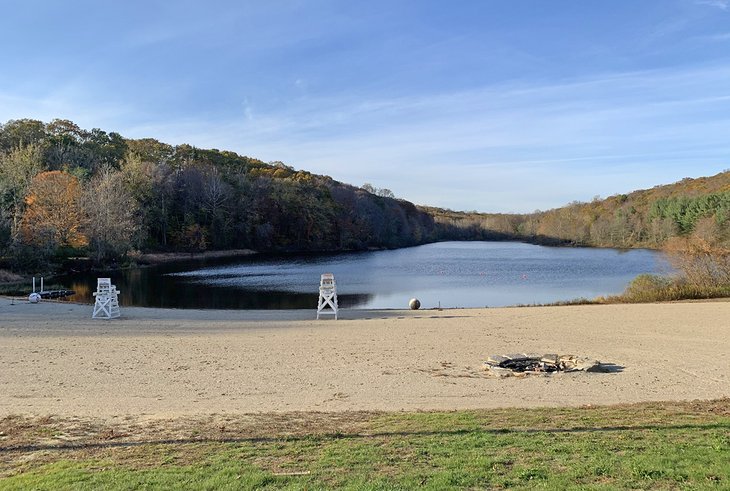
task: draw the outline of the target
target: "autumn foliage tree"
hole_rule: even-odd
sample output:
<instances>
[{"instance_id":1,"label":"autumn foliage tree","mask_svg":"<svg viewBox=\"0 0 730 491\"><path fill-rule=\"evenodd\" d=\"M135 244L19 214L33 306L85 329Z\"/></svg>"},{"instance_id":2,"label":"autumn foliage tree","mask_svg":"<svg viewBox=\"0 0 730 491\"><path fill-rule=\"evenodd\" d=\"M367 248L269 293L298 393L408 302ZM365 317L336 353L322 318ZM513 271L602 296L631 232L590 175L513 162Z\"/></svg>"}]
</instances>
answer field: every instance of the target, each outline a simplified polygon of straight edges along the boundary
<instances>
[{"instance_id":1,"label":"autumn foliage tree","mask_svg":"<svg viewBox=\"0 0 730 491\"><path fill-rule=\"evenodd\" d=\"M41 173L33 178L25 201L26 205L21 224L21 231L22 241L26 244L48 249L67 248L79 248L88 245L88 239L83 232L86 220L81 204L82 191L79 181L75 176L63 171L51 171Z\"/></svg>"}]
</instances>

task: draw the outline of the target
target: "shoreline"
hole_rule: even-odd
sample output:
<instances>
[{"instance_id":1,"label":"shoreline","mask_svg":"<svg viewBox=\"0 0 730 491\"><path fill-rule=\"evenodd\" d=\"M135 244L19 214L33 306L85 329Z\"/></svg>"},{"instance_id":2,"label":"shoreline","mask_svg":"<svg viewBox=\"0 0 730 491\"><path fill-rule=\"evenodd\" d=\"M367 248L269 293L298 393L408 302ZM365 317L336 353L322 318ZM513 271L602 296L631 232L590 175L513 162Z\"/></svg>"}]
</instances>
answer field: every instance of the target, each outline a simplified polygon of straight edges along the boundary
<instances>
[{"instance_id":1,"label":"shoreline","mask_svg":"<svg viewBox=\"0 0 730 491\"><path fill-rule=\"evenodd\" d=\"M243 257L260 253L257 251L246 249L233 249L229 250L196 252L173 252L145 253L130 255L129 258L141 265L155 265L176 262L195 260L221 258L228 258Z\"/></svg>"},{"instance_id":2,"label":"shoreline","mask_svg":"<svg viewBox=\"0 0 730 491\"><path fill-rule=\"evenodd\" d=\"M92 305L61 302L15 303L0 298L0 356L6 369L0 371L0 417L13 414L116 417L126 415L160 418L216 413L403 411L597 405L674 400L715 399L730 397L730 301L706 302L437 310L341 310L341 318L316 320L316 310L248 311L122 308L122 319L91 320ZM488 379L481 366L489 355L523 352L556 353L591 357L616 366L614 373L569 373L545 377Z\"/></svg>"}]
</instances>

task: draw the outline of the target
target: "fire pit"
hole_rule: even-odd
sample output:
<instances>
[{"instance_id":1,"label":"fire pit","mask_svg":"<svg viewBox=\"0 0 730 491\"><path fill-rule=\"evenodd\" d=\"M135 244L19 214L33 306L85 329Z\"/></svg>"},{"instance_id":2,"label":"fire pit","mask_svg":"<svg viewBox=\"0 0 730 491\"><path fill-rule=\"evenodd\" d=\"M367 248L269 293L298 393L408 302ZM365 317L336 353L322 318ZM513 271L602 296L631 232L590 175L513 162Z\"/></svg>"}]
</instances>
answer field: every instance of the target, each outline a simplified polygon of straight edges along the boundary
<instances>
[{"instance_id":1,"label":"fire pit","mask_svg":"<svg viewBox=\"0 0 730 491\"><path fill-rule=\"evenodd\" d=\"M484 368L490 376L500 377L538 375L546 375L558 372L575 372L579 371L592 372L601 372L605 371L599 361L590 358L571 355L545 354L541 355L537 354L520 353L507 355L491 355L484 364Z\"/></svg>"}]
</instances>

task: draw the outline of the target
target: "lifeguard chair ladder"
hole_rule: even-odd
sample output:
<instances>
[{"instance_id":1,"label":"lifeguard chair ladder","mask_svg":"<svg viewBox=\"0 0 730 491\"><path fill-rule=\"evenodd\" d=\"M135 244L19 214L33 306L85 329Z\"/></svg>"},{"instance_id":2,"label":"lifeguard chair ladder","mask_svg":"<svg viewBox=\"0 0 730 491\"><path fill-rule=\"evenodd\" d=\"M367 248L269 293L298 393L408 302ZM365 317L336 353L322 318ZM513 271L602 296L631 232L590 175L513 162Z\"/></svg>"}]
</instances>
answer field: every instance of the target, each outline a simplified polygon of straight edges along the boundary
<instances>
[{"instance_id":1,"label":"lifeguard chair ladder","mask_svg":"<svg viewBox=\"0 0 730 491\"><path fill-rule=\"evenodd\" d=\"M321 314L328 315L334 315L334 318L337 319L338 311L338 304L335 279L333 273L325 273L321 275L319 291L319 296L317 312L317 319L319 319Z\"/></svg>"},{"instance_id":2,"label":"lifeguard chair ladder","mask_svg":"<svg viewBox=\"0 0 730 491\"><path fill-rule=\"evenodd\" d=\"M92 294L96 297L92 318L99 318L110 319L120 317L120 312L118 300L118 294L120 293L111 282L110 278L97 278L97 291Z\"/></svg>"}]
</instances>

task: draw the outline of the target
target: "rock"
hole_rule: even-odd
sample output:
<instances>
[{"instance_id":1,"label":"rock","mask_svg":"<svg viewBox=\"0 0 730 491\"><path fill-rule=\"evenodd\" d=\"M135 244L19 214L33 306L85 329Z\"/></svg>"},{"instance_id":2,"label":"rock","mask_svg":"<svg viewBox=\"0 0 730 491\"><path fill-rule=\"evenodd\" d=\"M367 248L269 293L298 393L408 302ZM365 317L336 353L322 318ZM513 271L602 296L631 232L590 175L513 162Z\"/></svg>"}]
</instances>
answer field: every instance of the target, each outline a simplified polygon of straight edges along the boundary
<instances>
[{"instance_id":1,"label":"rock","mask_svg":"<svg viewBox=\"0 0 730 491\"><path fill-rule=\"evenodd\" d=\"M562 355L559 364L565 372L580 371L587 371L591 370L595 371L595 369L600 363L596 360L584 357L578 357L574 355Z\"/></svg>"},{"instance_id":2,"label":"rock","mask_svg":"<svg viewBox=\"0 0 730 491\"><path fill-rule=\"evenodd\" d=\"M542 355L538 353L522 353L522 356L529 358L540 359Z\"/></svg>"},{"instance_id":3,"label":"rock","mask_svg":"<svg viewBox=\"0 0 730 491\"><path fill-rule=\"evenodd\" d=\"M546 354L541 357L540 361L544 363L548 363L554 365L558 365L560 359L559 355L555 354Z\"/></svg>"},{"instance_id":4,"label":"rock","mask_svg":"<svg viewBox=\"0 0 730 491\"><path fill-rule=\"evenodd\" d=\"M577 361L575 369L588 372L596 372L600 371L600 363L598 360L587 358L582 358Z\"/></svg>"},{"instance_id":5,"label":"rock","mask_svg":"<svg viewBox=\"0 0 730 491\"><path fill-rule=\"evenodd\" d=\"M508 354L504 355L504 357L510 360L519 361L526 360L530 358L530 357L523 353L517 353L513 354Z\"/></svg>"},{"instance_id":6,"label":"rock","mask_svg":"<svg viewBox=\"0 0 730 491\"><path fill-rule=\"evenodd\" d=\"M488 358L486 363L497 366L504 362L508 360L506 357L498 355L490 355Z\"/></svg>"},{"instance_id":7,"label":"rock","mask_svg":"<svg viewBox=\"0 0 730 491\"><path fill-rule=\"evenodd\" d=\"M532 374L545 374L557 372L573 372L577 371L596 372L605 371L600 362L595 359L573 355L543 354L544 355L521 353L504 355L490 355L484 365L484 369L494 376L499 377L511 376L506 374L509 372L513 376L524 376Z\"/></svg>"}]
</instances>

